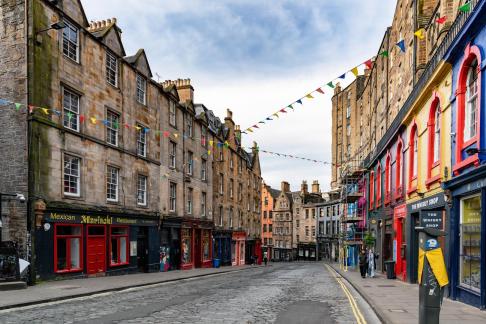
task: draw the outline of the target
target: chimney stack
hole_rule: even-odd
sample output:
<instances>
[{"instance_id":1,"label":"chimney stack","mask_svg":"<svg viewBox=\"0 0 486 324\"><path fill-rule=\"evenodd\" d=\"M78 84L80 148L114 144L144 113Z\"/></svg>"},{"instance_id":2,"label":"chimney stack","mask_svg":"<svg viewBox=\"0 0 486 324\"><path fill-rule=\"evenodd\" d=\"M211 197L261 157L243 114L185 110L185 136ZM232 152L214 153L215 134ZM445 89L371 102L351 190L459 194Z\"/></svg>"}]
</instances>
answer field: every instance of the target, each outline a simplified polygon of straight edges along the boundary
<instances>
[{"instance_id":1,"label":"chimney stack","mask_svg":"<svg viewBox=\"0 0 486 324\"><path fill-rule=\"evenodd\" d=\"M192 79L188 78L187 79L167 80L161 83L164 88L165 88L171 85L175 85L178 93L179 97L181 103L191 102L192 103L194 99L194 89L191 84L191 80Z\"/></svg>"},{"instance_id":2,"label":"chimney stack","mask_svg":"<svg viewBox=\"0 0 486 324\"><path fill-rule=\"evenodd\" d=\"M312 184L312 193L320 193L319 183L318 180L314 180Z\"/></svg>"},{"instance_id":3,"label":"chimney stack","mask_svg":"<svg viewBox=\"0 0 486 324\"><path fill-rule=\"evenodd\" d=\"M281 191L285 193L290 192L290 186L288 182L284 181L282 181L281 184Z\"/></svg>"},{"instance_id":4,"label":"chimney stack","mask_svg":"<svg viewBox=\"0 0 486 324\"><path fill-rule=\"evenodd\" d=\"M301 185L301 194L307 194L308 192L308 187L306 179L305 181L304 179Z\"/></svg>"},{"instance_id":5,"label":"chimney stack","mask_svg":"<svg viewBox=\"0 0 486 324\"><path fill-rule=\"evenodd\" d=\"M334 90L334 95L335 95L341 92L342 88L341 90L341 86L339 82L337 83L336 84Z\"/></svg>"}]
</instances>

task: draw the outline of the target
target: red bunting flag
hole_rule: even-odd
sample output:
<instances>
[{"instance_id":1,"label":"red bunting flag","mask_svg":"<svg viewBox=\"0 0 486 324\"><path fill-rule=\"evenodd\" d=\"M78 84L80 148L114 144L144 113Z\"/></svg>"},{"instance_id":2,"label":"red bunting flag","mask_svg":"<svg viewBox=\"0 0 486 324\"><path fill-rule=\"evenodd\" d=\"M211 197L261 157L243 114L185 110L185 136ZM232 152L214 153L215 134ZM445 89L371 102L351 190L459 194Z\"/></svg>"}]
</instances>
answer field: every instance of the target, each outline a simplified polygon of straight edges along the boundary
<instances>
[{"instance_id":1,"label":"red bunting flag","mask_svg":"<svg viewBox=\"0 0 486 324\"><path fill-rule=\"evenodd\" d=\"M169 137L170 136L170 132L168 131L164 131L163 134L164 137Z\"/></svg>"},{"instance_id":2,"label":"red bunting flag","mask_svg":"<svg viewBox=\"0 0 486 324\"><path fill-rule=\"evenodd\" d=\"M285 113L286 113L288 112L284 109L286 108L282 108L280 111L280 112Z\"/></svg>"},{"instance_id":3,"label":"red bunting flag","mask_svg":"<svg viewBox=\"0 0 486 324\"><path fill-rule=\"evenodd\" d=\"M81 123L83 123L85 121L85 117L82 113L79 117L80 124Z\"/></svg>"},{"instance_id":4,"label":"red bunting flag","mask_svg":"<svg viewBox=\"0 0 486 324\"><path fill-rule=\"evenodd\" d=\"M251 127L255 128L259 128L256 124Z\"/></svg>"},{"instance_id":5,"label":"red bunting flag","mask_svg":"<svg viewBox=\"0 0 486 324\"><path fill-rule=\"evenodd\" d=\"M127 122L126 124L125 122L124 127L128 129L129 127L130 129L130 126Z\"/></svg>"},{"instance_id":6,"label":"red bunting flag","mask_svg":"<svg viewBox=\"0 0 486 324\"><path fill-rule=\"evenodd\" d=\"M317 88L315 91L320 93L323 94L324 94L324 92L321 88Z\"/></svg>"},{"instance_id":7,"label":"red bunting flag","mask_svg":"<svg viewBox=\"0 0 486 324\"><path fill-rule=\"evenodd\" d=\"M28 105L29 113L33 114L31 113L34 111L35 107L36 106L30 105Z\"/></svg>"},{"instance_id":8,"label":"red bunting flag","mask_svg":"<svg viewBox=\"0 0 486 324\"><path fill-rule=\"evenodd\" d=\"M446 22L447 16L442 16L444 17L441 17L437 19L436 20L437 23L442 24Z\"/></svg>"},{"instance_id":9,"label":"red bunting flag","mask_svg":"<svg viewBox=\"0 0 486 324\"><path fill-rule=\"evenodd\" d=\"M364 62L364 63L367 68L370 69L372 68L372 64L373 64L371 59L368 60Z\"/></svg>"}]
</instances>

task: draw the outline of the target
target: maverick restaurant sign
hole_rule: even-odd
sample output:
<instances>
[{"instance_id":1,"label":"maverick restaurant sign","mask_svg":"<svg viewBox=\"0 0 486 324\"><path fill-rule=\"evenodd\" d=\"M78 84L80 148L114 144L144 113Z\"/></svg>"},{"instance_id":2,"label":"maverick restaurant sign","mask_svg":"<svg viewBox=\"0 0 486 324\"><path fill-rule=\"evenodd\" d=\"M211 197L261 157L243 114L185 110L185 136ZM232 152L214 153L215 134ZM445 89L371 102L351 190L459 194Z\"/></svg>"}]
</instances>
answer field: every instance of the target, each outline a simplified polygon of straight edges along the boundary
<instances>
[{"instance_id":1,"label":"maverick restaurant sign","mask_svg":"<svg viewBox=\"0 0 486 324\"><path fill-rule=\"evenodd\" d=\"M157 220L151 219L133 218L129 218L120 216L98 215L95 216L91 215L66 214L62 213L51 212L46 214L44 219L46 222L69 223L91 224L100 225L142 225L149 226L158 225Z\"/></svg>"}]
</instances>

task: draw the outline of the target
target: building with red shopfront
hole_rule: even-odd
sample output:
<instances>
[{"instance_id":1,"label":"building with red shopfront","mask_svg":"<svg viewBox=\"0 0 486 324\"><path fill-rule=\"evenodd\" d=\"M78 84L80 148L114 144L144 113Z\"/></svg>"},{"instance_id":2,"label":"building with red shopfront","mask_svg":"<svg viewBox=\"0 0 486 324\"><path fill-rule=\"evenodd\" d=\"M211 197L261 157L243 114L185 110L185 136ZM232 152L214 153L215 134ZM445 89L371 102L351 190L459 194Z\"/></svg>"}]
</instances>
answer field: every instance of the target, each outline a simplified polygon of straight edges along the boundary
<instances>
[{"instance_id":1,"label":"building with red shopfront","mask_svg":"<svg viewBox=\"0 0 486 324\"><path fill-rule=\"evenodd\" d=\"M199 220L195 220L193 221L185 221L182 223L181 234L181 269L185 270L195 268L207 268L212 267L212 222Z\"/></svg>"}]
</instances>

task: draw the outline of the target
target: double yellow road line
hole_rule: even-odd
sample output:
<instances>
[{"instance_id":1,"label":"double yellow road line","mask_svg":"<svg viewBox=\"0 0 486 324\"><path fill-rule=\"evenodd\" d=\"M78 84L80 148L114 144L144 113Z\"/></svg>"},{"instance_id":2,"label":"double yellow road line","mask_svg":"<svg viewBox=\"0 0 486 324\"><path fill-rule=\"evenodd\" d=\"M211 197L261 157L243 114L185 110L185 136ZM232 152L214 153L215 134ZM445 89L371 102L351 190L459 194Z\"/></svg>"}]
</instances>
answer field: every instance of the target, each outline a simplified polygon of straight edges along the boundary
<instances>
[{"instance_id":1,"label":"double yellow road line","mask_svg":"<svg viewBox=\"0 0 486 324\"><path fill-rule=\"evenodd\" d=\"M359 308L355 299L350 292L346 286L340 278L336 276L336 271L328 265L326 263L326 266L328 270L339 284L347 297L349 302L351 306L352 311L355 317L358 324L365 324L367 323Z\"/></svg>"}]
</instances>

